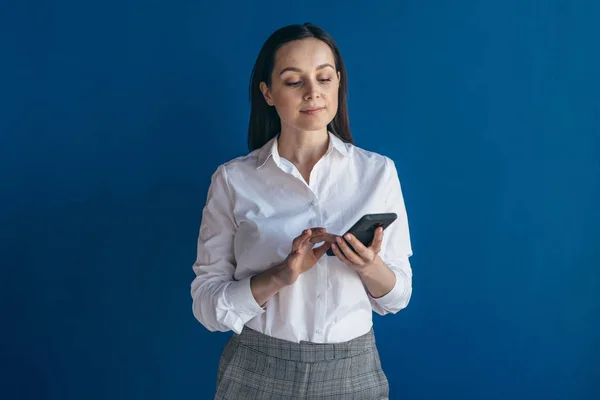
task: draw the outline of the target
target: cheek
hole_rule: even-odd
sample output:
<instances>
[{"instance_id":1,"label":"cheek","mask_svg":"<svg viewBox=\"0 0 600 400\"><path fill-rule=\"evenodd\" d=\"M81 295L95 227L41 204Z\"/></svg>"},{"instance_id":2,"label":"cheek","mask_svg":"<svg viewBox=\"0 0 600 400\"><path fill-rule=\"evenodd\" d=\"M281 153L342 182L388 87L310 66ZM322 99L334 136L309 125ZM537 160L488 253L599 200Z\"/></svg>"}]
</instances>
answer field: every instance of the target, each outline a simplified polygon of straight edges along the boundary
<instances>
[{"instance_id":1,"label":"cheek","mask_svg":"<svg viewBox=\"0 0 600 400\"><path fill-rule=\"evenodd\" d=\"M338 106L339 92L338 94L339 89L337 86L331 90L328 94L329 102L328 100L329 106L334 114L337 110Z\"/></svg>"},{"instance_id":2,"label":"cheek","mask_svg":"<svg viewBox=\"0 0 600 400\"><path fill-rule=\"evenodd\" d=\"M275 105L277 109L280 114L288 114L292 113L296 110L298 102L297 97L293 92L289 91L280 92L275 100Z\"/></svg>"},{"instance_id":3,"label":"cheek","mask_svg":"<svg viewBox=\"0 0 600 400\"><path fill-rule=\"evenodd\" d=\"M280 94L279 99L282 105L290 106L296 104L298 101L298 97L299 97L298 93L293 91L294 90L287 90L280 92Z\"/></svg>"},{"instance_id":4,"label":"cheek","mask_svg":"<svg viewBox=\"0 0 600 400\"><path fill-rule=\"evenodd\" d=\"M275 103L275 108L277 113L282 121L290 121L293 117L294 112L294 108L287 99L283 98L279 98Z\"/></svg>"}]
</instances>

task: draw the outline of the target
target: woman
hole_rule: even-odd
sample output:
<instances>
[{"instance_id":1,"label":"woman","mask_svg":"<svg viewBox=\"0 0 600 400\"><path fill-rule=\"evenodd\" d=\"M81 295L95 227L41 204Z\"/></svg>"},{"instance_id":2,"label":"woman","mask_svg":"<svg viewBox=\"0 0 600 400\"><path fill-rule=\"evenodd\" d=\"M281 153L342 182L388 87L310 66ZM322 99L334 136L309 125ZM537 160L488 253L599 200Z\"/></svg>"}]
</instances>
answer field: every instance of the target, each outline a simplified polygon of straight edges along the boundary
<instances>
[{"instance_id":1,"label":"woman","mask_svg":"<svg viewBox=\"0 0 600 400\"><path fill-rule=\"evenodd\" d=\"M326 32L312 24L287 26L273 33L264 44L254 67L250 85L251 109L248 140L250 153L219 166L213 175L201 222L196 261L193 268L197 276L191 286L194 316L210 331L234 331L219 362L216 399L387 399L389 394L388 382L381 366L372 328L372 313L394 313L407 306L412 290L412 273L408 259L412 254L404 203L394 162L389 158L354 146L349 127L346 97L346 71L337 46ZM348 239L353 249L340 238L363 214L393 212L399 217L384 233L379 227L370 246L365 246L352 237ZM335 256L324 255L331 246Z\"/></svg>"}]
</instances>

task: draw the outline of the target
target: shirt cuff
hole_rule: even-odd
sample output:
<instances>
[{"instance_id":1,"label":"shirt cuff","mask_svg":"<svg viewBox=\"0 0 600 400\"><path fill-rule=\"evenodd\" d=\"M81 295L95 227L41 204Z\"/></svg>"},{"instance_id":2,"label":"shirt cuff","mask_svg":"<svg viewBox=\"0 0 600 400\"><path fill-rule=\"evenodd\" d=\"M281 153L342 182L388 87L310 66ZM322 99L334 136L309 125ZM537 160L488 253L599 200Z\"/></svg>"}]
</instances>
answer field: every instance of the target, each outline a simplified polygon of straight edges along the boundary
<instances>
[{"instance_id":1,"label":"shirt cuff","mask_svg":"<svg viewBox=\"0 0 600 400\"><path fill-rule=\"evenodd\" d=\"M396 277L396 281L394 286L391 291L381 297L375 298L367 291L369 297L383 308L383 309L388 310L396 309L401 302L405 296L406 286L406 282L401 272L400 272L394 268L390 268L394 273Z\"/></svg>"},{"instance_id":2,"label":"shirt cuff","mask_svg":"<svg viewBox=\"0 0 600 400\"><path fill-rule=\"evenodd\" d=\"M252 276L233 282L226 288L225 295L228 304L232 306L233 310L241 316L245 323L252 318L265 312L265 309L260 306L256 301L251 291L251 280Z\"/></svg>"}]
</instances>

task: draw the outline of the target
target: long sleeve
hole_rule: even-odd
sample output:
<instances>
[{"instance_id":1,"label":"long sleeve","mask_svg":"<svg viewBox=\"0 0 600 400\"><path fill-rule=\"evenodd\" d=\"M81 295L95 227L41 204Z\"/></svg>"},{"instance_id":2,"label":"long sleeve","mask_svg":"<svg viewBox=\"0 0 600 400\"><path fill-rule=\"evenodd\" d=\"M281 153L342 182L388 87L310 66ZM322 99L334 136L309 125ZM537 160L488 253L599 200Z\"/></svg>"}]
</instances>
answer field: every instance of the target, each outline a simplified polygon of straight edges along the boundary
<instances>
[{"instance_id":1,"label":"long sleeve","mask_svg":"<svg viewBox=\"0 0 600 400\"><path fill-rule=\"evenodd\" d=\"M384 315L388 313L396 313L408 305L412 292L412 270L408 259L412 253L406 209L396 168L393 160L386 158L386 168L385 177L389 191L384 205L389 212L395 212L398 216L397 220L385 230L380 256L385 263L396 274L396 282L394 288L384 296L377 298L369 297L373 310L380 315Z\"/></svg>"},{"instance_id":2,"label":"long sleeve","mask_svg":"<svg viewBox=\"0 0 600 400\"><path fill-rule=\"evenodd\" d=\"M250 284L251 276L238 281L233 278L236 265L234 253L234 238L236 230L236 225L233 213L233 201L231 191L228 183L225 165L220 165L212 176L207 198L206 204L203 210L197 246L197 257L192 269L196 275L191 285L192 306L194 315L198 321L210 331L227 331L232 330L239 334L243 328L244 324L256 316L266 311L257 304L252 294Z\"/></svg>"}]
</instances>

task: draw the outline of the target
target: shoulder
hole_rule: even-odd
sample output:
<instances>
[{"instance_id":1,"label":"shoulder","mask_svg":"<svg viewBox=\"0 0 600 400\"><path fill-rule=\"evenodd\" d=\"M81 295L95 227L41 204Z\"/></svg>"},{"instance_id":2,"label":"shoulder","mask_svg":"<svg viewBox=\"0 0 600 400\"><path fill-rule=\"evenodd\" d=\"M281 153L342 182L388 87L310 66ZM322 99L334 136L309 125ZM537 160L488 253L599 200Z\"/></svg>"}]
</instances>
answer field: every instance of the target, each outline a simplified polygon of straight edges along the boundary
<instances>
[{"instance_id":1,"label":"shoulder","mask_svg":"<svg viewBox=\"0 0 600 400\"><path fill-rule=\"evenodd\" d=\"M361 165L367 166L371 169L381 172L391 172L396 173L396 167L394 161L387 156L376 152L367 150L352 144L345 144L354 163Z\"/></svg>"},{"instance_id":2,"label":"shoulder","mask_svg":"<svg viewBox=\"0 0 600 400\"><path fill-rule=\"evenodd\" d=\"M258 160L258 153L260 149L253 151L246 155L237 157L227 161L217 166L212 175L212 181L219 180L226 182L229 185L232 179L234 179L238 176L242 176L254 171L256 171Z\"/></svg>"},{"instance_id":3,"label":"shoulder","mask_svg":"<svg viewBox=\"0 0 600 400\"><path fill-rule=\"evenodd\" d=\"M258 149L253 151L246 155L240 156L227 161L217 166L215 173L233 173L236 171L245 169L252 168L256 169L258 160L258 153L260 149Z\"/></svg>"}]
</instances>

